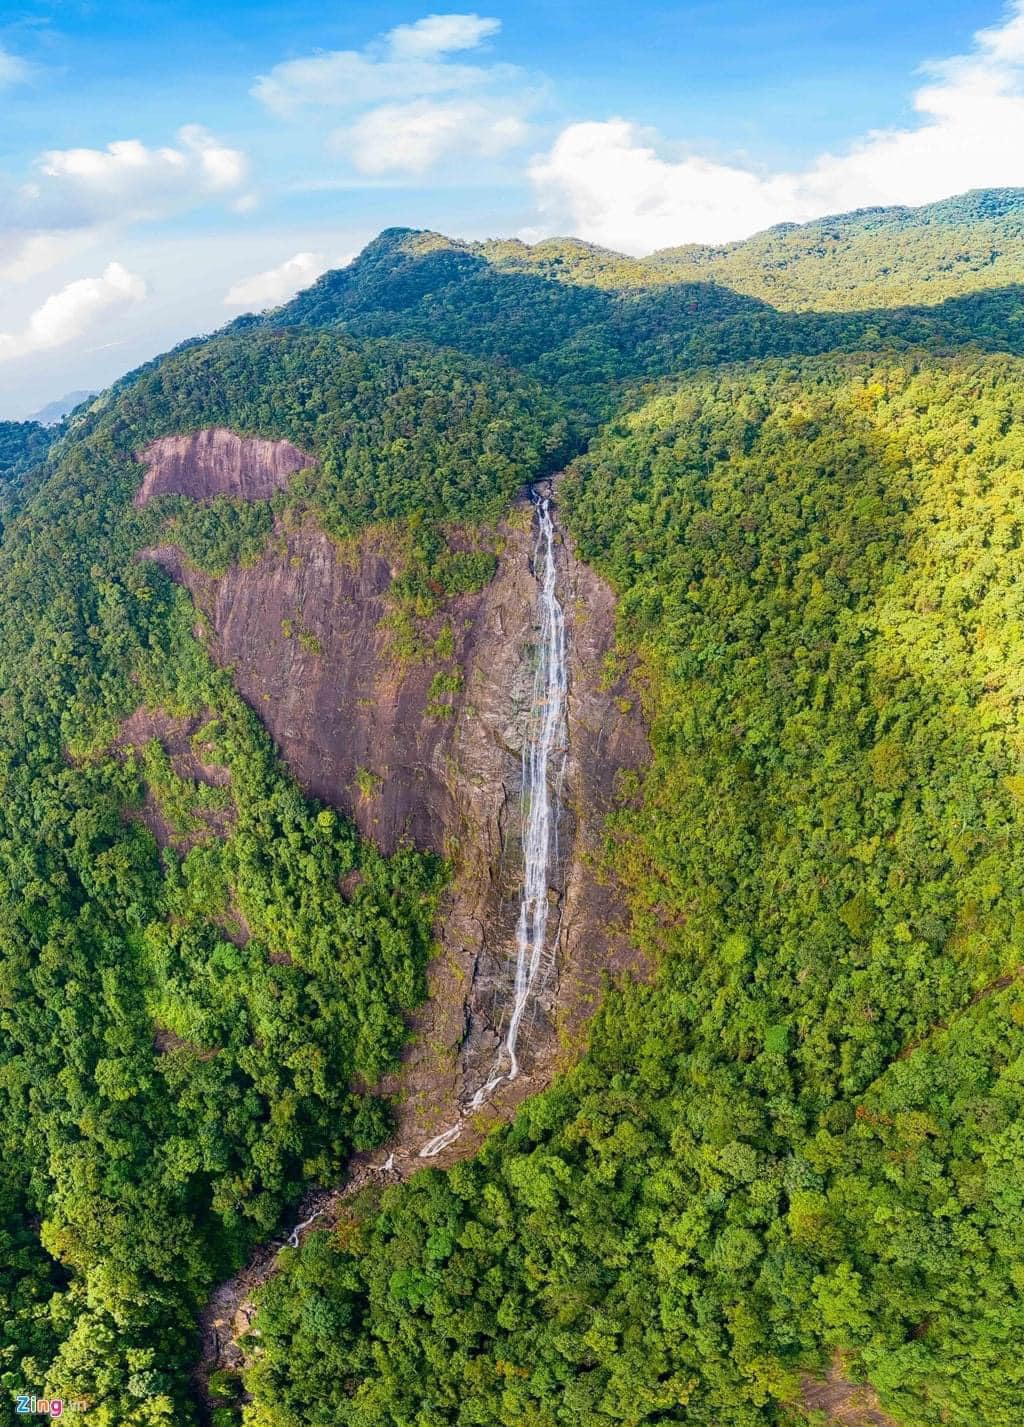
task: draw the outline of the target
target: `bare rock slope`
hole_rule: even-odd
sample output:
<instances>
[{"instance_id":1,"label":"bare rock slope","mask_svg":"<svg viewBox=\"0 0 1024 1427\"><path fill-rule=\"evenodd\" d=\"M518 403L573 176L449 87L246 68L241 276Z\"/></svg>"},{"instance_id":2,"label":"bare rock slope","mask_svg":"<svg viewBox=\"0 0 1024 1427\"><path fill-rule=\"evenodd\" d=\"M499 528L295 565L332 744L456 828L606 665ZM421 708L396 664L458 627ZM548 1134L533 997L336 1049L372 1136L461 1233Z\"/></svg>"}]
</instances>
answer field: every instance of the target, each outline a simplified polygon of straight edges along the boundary
<instances>
[{"instance_id":1,"label":"bare rock slope","mask_svg":"<svg viewBox=\"0 0 1024 1427\"><path fill-rule=\"evenodd\" d=\"M426 645L447 624L452 655L444 660L396 660L386 618L394 571L385 541L372 531L344 550L314 526L278 530L256 564L213 578L195 571L171 545L146 551L189 589L205 618L210 651L263 719L303 790L344 810L387 852L404 840L452 857L456 871L440 930L441 954L432 969L432 994L418 1018L402 1084L403 1143L444 1123L479 1082L500 1036L521 872L519 833L521 761L532 699L538 588L533 567L534 511L524 493L499 531L500 555L496 576L482 591L451 598L426 631ZM605 663L613 642L612 592L574 553L559 524L558 589L565 613L569 655L569 748L551 900L559 907L555 977L538 1000L524 1038L524 1077L506 1089L516 1098L533 1086L589 1017L603 972L622 970L634 959L619 922L618 900L597 870L604 819L614 801L617 773L645 761L646 739L628 690L605 679ZM203 499L214 490L261 494L309 459L285 442L259 441L216 429L154 442L141 456L149 463L138 499L169 488ZM443 669L460 687L439 703L434 678Z\"/></svg>"},{"instance_id":2,"label":"bare rock slope","mask_svg":"<svg viewBox=\"0 0 1024 1427\"><path fill-rule=\"evenodd\" d=\"M443 1165L471 1153L489 1127L578 1056L605 977L644 971L626 935L622 902L601 858L606 816L617 800L619 773L645 763L648 746L633 694L605 669L615 636L613 592L580 560L558 521L557 586L565 616L569 666L568 747L550 898L558 927L553 971L536 996L519 1043L522 1071L467 1120L457 1141L427 1162L419 1153L430 1138L459 1120L493 1064L508 1011L522 866L520 793L534 688L538 609L534 507L524 492L499 529L497 574L482 591L452 597L423 632L427 648L446 624L452 631L445 659L398 660L387 620L394 569L386 539L372 530L344 550L314 526L278 529L257 563L213 579L189 566L177 548L163 545L144 552L189 589L203 618L207 647L266 725L303 790L350 813L362 832L388 852L406 840L452 858L454 872L438 928L439 953L430 969L428 999L414 1016L403 1065L383 1091L395 1093L398 1122L395 1137L382 1151L355 1158L347 1185L332 1193L314 1191L301 1211L302 1224L333 1217L344 1197L369 1180L399 1179L426 1163ZM204 1317L204 1370L238 1359L234 1339L245 1327L252 1292L273 1268L275 1246L267 1246L244 1272L218 1290ZM436 696L435 674L453 674L443 705ZM180 483L205 492L210 484L185 472Z\"/></svg>"},{"instance_id":3,"label":"bare rock slope","mask_svg":"<svg viewBox=\"0 0 1024 1427\"><path fill-rule=\"evenodd\" d=\"M276 490L285 488L294 472L314 464L312 459L287 441L240 436L225 428L208 428L197 432L158 438L137 455L147 468L134 502L141 507L160 494L180 494L203 502L220 495L255 500L269 499Z\"/></svg>"},{"instance_id":4,"label":"bare rock slope","mask_svg":"<svg viewBox=\"0 0 1024 1427\"><path fill-rule=\"evenodd\" d=\"M805 1374L801 1382L800 1404L812 1422L824 1421L831 1427L899 1427L898 1423L882 1409L877 1394L869 1385L854 1383L845 1376L846 1366L843 1355L837 1351L826 1375L820 1380Z\"/></svg>"}]
</instances>

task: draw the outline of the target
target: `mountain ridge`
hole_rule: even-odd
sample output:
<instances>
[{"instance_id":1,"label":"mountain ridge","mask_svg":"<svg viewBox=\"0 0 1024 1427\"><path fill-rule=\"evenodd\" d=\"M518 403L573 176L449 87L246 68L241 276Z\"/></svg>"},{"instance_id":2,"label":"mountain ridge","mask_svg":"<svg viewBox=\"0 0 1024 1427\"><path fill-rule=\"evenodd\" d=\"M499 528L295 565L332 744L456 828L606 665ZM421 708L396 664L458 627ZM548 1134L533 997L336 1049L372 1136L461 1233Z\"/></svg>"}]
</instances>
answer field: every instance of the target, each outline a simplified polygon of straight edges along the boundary
<instances>
[{"instance_id":1,"label":"mountain ridge","mask_svg":"<svg viewBox=\"0 0 1024 1427\"><path fill-rule=\"evenodd\" d=\"M1019 604L1024 455L1024 275L1017 190L980 193L918 211L777 229L704 258L626 259L574 241L463 243L415 230L386 230L356 259L273 312L241 318L131 372L58 431L0 428L6 471L0 554L0 1157L0 1374L87 1402L98 1427L393 1427L428 1417L433 1427L809 1426L820 1409L858 1427L1018 1427L1021 1251L1024 862L1024 619ZM594 948L615 921L624 947L577 979L571 1026L538 1011L551 1080L503 1125L473 1123L457 1156L399 1186L367 1174L354 1200L335 1195L351 1165L384 1169L396 1120L427 1137L462 1112L460 1075L493 1053L502 1021L502 963L471 914L439 957L445 901L461 874L485 897L514 885L522 732L531 683L533 504L538 482L551 498L575 678L572 753L601 768L599 788L569 777L566 821L587 829L577 906L555 875L551 901ZM214 1324L205 1310L262 1244L273 1266L250 1323ZM200 1321L227 1368L194 1387ZM337 1209L276 1248L310 1196ZM645 729L650 761L625 756ZM433 1063L436 1081L401 1077Z\"/></svg>"}]
</instances>

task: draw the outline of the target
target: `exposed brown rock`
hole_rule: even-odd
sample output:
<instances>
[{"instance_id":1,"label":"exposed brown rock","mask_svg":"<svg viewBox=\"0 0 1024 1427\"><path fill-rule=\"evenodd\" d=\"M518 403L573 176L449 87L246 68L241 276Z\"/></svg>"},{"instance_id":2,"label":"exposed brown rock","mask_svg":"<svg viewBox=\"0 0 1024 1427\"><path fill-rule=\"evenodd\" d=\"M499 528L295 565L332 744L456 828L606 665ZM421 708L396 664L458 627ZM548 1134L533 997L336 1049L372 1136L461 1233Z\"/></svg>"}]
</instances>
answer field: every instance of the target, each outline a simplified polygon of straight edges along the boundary
<instances>
[{"instance_id":1,"label":"exposed brown rock","mask_svg":"<svg viewBox=\"0 0 1024 1427\"><path fill-rule=\"evenodd\" d=\"M537 585L532 570L533 508L524 496L499 530L502 551L495 579L479 593L454 597L426 631L427 642L448 622L455 650L450 662L396 663L385 619L393 570L386 550L372 533L345 553L313 527L280 532L255 565L215 579L190 569L173 546L145 551L188 586L209 623L211 655L233 671L239 690L265 722L303 790L343 809L387 852L404 840L454 858L456 873L440 926L441 953L431 972L431 997L413 1020L413 1039L400 1083L400 1140L411 1148L448 1123L486 1074L499 1039L507 995L521 872L519 797L522 752L532 695ZM536 1003L524 1040L524 1075L480 1114L479 1131L544 1081L595 1009L602 975L638 964L625 936L616 888L598 872L603 821L614 801L618 770L645 762L647 741L633 699L622 683L604 687L605 660L613 644L613 592L575 556L564 536L558 552L560 594L565 611L570 660L569 751L559 841L563 856L552 889L560 908L556 976ZM448 717L431 716L430 684L439 669L457 668L463 680Z\"/></svg>"},{"instance_id":2,"label":"exposed brown rock","mask_svg":"<svg viewBox=\"0 0 1024 1427\"><path fill-rule=\"evenodd\" d=\"M153 739L159 740L167 751L172 765L180 777L214 786L227 786L231 780L229 770L223 765L202 760L197 756L193 743L194 736L211 717L208 708L189 718L178 718L161 709L148 709L141 706L122 722L115 743L115 747L131 746L140 749Z\"/></svg>"},{"instance_id":3,"label":"exposed brown rock","mask_svg":"<svg viewBox=\"0 0 1024 1427\"><path fill-rule=\"evenodd\" d=\"M246 918L232 901L222 913L214 919L217 925L231 943L238 947L244 947L250 942L252 934Z\"/></svg>"},{"instance_id":4,"label":"exposed brown rock","mask_svg":"<svg viewBox=\"0 0 1024 1427\"><path fill-rule=\"evenodd\" d=\"M649 759L649 747L637 696L625 670L609 681L604 671L614 643L615 597L609 585L575 555L570 542L566 541L564 586L571 671L569 706L570 748L566 795L574 807L573 837L561 911L559 960L563 984L560 1000L561 1029L574 1036L595 1009L602 973L614 976L626 970L647 973L627 935L626 913L620 888L607 863L603 847L605 819L620 802L619 775L642 769Z\"/></svg>"},{"instance_id":5,"label":"exposed brown rock","mask_svg":"<svg viewBox=\"0 0 1024 1427\"><path fill-rule=\"evenodd\" d=\"M202 502L221 495L252 500L266 500L277 490L285 488L294 472L314 464L312 457L300 451L288 441L240 436L226 428L209 428L197 432L158 438L136 455L148 468L135 498L136 505L142 507L159 494L180 494Z\"/></svg>"},{"instance_id":6,"label":"exposed brown rock","mask_svg":"<svg viewBox=\"0 0 1024 1427\"><path fill-rule=\"evenodd\" d=\"M189 1041L182 1038L165 1028L157 1027L154 1033L154 1047L159 1054L168 1054L181 1050L188 1050L195 1054L197 1059L205 1061L212 1059L220 1052L215 1048L202 1048Z\"/></svg>"},{"instance_id":7,"label":"exposed brown rock","mask_svg":"<svg viewBox=\"0 0 1024 1427\"><path fill-rule=\"evenodd\" d=\"M365 882L365 874L359 869L353 869L342 878L339 883L339 889L345 901L350 901L358 889Z\"/></svg>"},{"instance_id":8,"label":"exposed brown rock","mask_svg":"<svg viewBox=\"0 0 1024 1427\"><path fill-rule=\"evenodd\" d=\"M902 1427L899 1423L882 1409L877 1394L870 1386L851 1382L845 1375L847 1366L842 1353L836 1353L825 1379L818 1379L805 1374L801 1381L800 1404L807 1412L822 1414L833 1427Z\"/></svg>"},{"instance_id":9,"label":"exposed brown rock","mask_svg":"<svg viewBox=\"0 0 1024 1427\"><path fill-rule=\"evenodd\" d=\"M463 704L451 752L462 787L457 868L442 931L443 956L432 966L430 998L414 1019L416 1038L394 1090L401 1092L397 1162L407 1142L415 1154L424 1140L455 1121L459 1109L486 1078L498 1047L508 1006L522 871L520 809L521 759L532 697L537 586L530 569L534 531L532 507L525 500L515 508L503 532L505 544L497 576L480 601L473 662L467 669ZM443 1165L466 1156L496 1121L509 1118L518 1104L544 1086L559 1067L580 1054L584 1027L597 1007L603 976L645 971L627 937L622 899L601 855L604 822L615 803L619 771L641 767L649 754L636 703L621 680L604 686L604 666L614 640L614 597L609 587L576 557L560 523L558 592L565 612L570 674L568 705L569 747L558 836L561 858L551 882L558 923L554 975L536 996L519 1046L523 1072L517 1081L503 1085L452 1146L430 1162ZM439 1074L449 1064L447 1082Z\"/></svg>"},{"instance_id":10,"label":"exposed brown rock","mask_svg":"<svg viewBox=\"0 0 1024 1427\"><path fill-rule=\"evenodd\" d=\"M619 771L645 764L648 744L633 695L622 680L605 686L605 663L614 641L614 601L611 590L577 559L563 533L558 552L560 596L566 616L569 662L569 746L559 831L560 863L551 876L557 938L554 972L538 995L519 1044L522 1072L466 1123L458 1140L429 1162L418 1155L426 1141L457 1120L492 1066L507 1014L521 873L520 784L532 700L538 588L532 568L535 512L524 495L498 530L501 551L496 576L482 592L452 598L424 632L427 644L449 623L454 651L451 660L396 662L385 620L394 572L387 548L372 531L344 553L317 529L280 530L256 564L215 579L192 570L173 546L144 551L189 588L208 625L207 647L263 719L303 790L343 809L387 852L405 840L452 857L455 871L438 927L440 951L429 972L430 997L411 1019L412 1037L399 1072L380 1090L396 1095L397 1132L384 1149L353 1159L345 1187L313 1193L299 1212L299 1237L311 1223L332 1223L357 1187L404 1178L427 1163L440 1167L471 1154L487 1131L579 1053L586 1024L597 1005L602 976L644 971L625 933L620 899L608 872L601 872L604 817L616 801ZM240 1360L234 1337L238 1312L273 1269L277 1250L263 1248L244 1272L218 1290L203 1318L204 1360L198 1382L213 1366ZM448 717L432 713L430 684L438 670L462 675Z\"/></svg>"}]
</instances>

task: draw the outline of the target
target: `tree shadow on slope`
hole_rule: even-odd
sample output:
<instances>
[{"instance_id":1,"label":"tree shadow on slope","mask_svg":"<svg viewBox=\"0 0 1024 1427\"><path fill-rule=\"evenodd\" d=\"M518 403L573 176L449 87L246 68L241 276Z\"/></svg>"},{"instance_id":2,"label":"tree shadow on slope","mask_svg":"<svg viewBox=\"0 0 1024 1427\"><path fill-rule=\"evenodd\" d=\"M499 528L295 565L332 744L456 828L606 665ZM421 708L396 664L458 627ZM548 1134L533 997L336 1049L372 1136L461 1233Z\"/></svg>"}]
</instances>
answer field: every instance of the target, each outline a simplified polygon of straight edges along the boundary
<instances>
[{"instance_id":1,"label":"tree shadow on slope","mask_svg":"<svg viewBox=\"0 0 1024 1427\"><path fill-rule=\"evenodd\" d=\"M689 368L765 357L922 346L942 352L973 343L989 350L1024 352L1024 286L1018 284L956 297L935 306L907 306L850 312L786 312L715 282L682 282L643 287L598 288L522 271L504 271L474 252L405 230L387 230L348 267L328 273L284 307L262 317L242 317L235 326L340 326L354 335L424 340L513 365L561 388L571 403L593 418L615 409L621 385L663 377Z\"/></svg>"}]
</instances>

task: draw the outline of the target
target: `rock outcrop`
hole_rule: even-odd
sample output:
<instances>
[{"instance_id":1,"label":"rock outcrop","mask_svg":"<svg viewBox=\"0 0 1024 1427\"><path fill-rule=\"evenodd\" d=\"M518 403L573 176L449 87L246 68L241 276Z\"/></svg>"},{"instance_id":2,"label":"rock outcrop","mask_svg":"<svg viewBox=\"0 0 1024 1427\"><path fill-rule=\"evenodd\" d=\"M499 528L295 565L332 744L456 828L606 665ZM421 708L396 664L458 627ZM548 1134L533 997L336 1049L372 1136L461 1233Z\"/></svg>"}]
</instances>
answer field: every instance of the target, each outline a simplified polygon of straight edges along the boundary
<instances>
[{"instance_id":1,"label":"rock outcrop","mask_svg":"<svg viewBox=\"0 0 1024 1427\"><path fill-rule=\"evenodd\" d=\"M876 1392L869 1385L854 1383L845 1376L846 1366L844 1355L837 1351L826 1375L820 1379L804 1374L801 1380L800 1407L807 1413L809 1422L825 1422L834 1427L900 1427L894 1418L882 1409Z\"/></svg>"},{"instance_id":2,"label":"rock outcrop","mask_svg":"<svg viewBox=\"0 0 1024 1427\"><path fill-rule=\"evenodd\" d=\"M500 554L496 576L482 591L450 598L423 633L426 646L448 625L450 658L409 663L396 659L385 618L394 571L385 543L372 532L344 551L317 529L279 530L257 563L213 579L189 567L173 546L146 551L189 588L206 621L210 654L232 672L242 694L263 719L303 790L344 810L386 851L408 841L452 858L455 870L439 930L441 953L431 970L431 997L415 1017L405 1065L393 1090L400 1091L398 1157L404 1156L452 1119L484 1078L497 1046L507 999L521 871L519 791L532 694L537 586L532 571L533 507L523 495L499 530ZM623 930L620 900L598 865L604 818L614 802L618 772L644 763L646 737L627 688L606 682L605 663L613 642L614 599L609 588L577 558L563 534L558 553L560 596L565 610L570 659L569 750L559 834L560 857L550 893L560 912L555 976L539 997L522 1039L523 1074L482 1111L477 1131L547 1080L561 1055L569 1056L596 1002L603 972L619 973L636 963ZM431 691L436 673L457 670L459 690L442 706ZM465 1155L472 1132L450 1152Z\"/></svg>"},{"instance_id":3,"label":"rock outcrop","mask_svg":"<svg viewBox=\"0 0 1024 1427\"><path fill-rule=\"evenodd\" d=\"M220 495L258 501L268 499L278 490L284 489L295 472L314 464L313 459L287 441L241 436L225 428L208 428L197 432L158 438L136 456L147 468L134 502L141 507L160 494L180 494L198 501L209 501Z\"/></svg>"},{"instance_id":4,"label":"rock outcrop","mask_svg":"<svg viewBox=\"0 0 1024 1427\"><path fill-rule=\"evenodd\" d=\"M566 623L569 670L567 717L569 740L550 893L557 932L553 971L534 997L519 1039L520 1076L501 1084L480 1110L463 1121L467 1105L491 1071L508 1012L522 871L521 814L522 756L531 725L539 604L534 559L534 506L524 493L498 529L498 572L483 590L453 597L419 629L422 646L436 653L421 660L398 659L388 619L397 567L386 536L372 530L344 549L312 525L279 525L257 563L213 578L190 566L178 548L167 544L142 552L188 588L202 617L196 627L217 664L232 670L238 689L266 724L290 770L307 793L343 809L386 852L406 841L450 858L455 869L438 926L439 954L430 968L428 1000L415 1012L401 1068L380 1090L395 1095L396 1133L383 1150L354 1157L346 1184L330 1191L315 1187L300 1208L293 1243L314 1223L331 1223L361 1185L399 1181L426 1162L441 1166L470 1154L488 1129L578 1055L605 976L644 971L626 935L624 906L602 854L605 818L617 801L619 773L646 763L647 739L630 689L607 671L614 640L614 599L610 588L577 558L558 521L557 588ZM202 500L219 493L262 497L307 461L286 443L250 443L223 431L154 442L140 457L150 463L138 500L172 489ZM196 1391L204 1402L209 1371L242 1360L237 1338L248 1329L253 1294L274 1270L279 1244L262 1246L244 1271L217 1289L203 1315ZM459 1138L429 1162L419 1157L426 1141L460 1121Z\"/></svg>"},{"instance_id":5,"label":"rock outcrop","mask_svg":"<svg viewBox=\"0 0 1024 1427\"><path fill-rule=\"evenodd\" d=\"M231 775L226 767L201 758L196 750L195 737L206 721L205 713L186 719L176 718L160 710L149 710L141 706L124 720L112 747L120 757L130 748L141 752L150 741L157 741L166 753L173 773L188 783L228 790ZM208 837L223 835L235 821L235 809L227 795L221 807L206 807L197 804L189 809L187 826L176 825L175 820L167 816L152 788L147 787L143 803L128 814L147 826L161 847L171 846L182 855Z\"/></svg>"}]
</instances>

